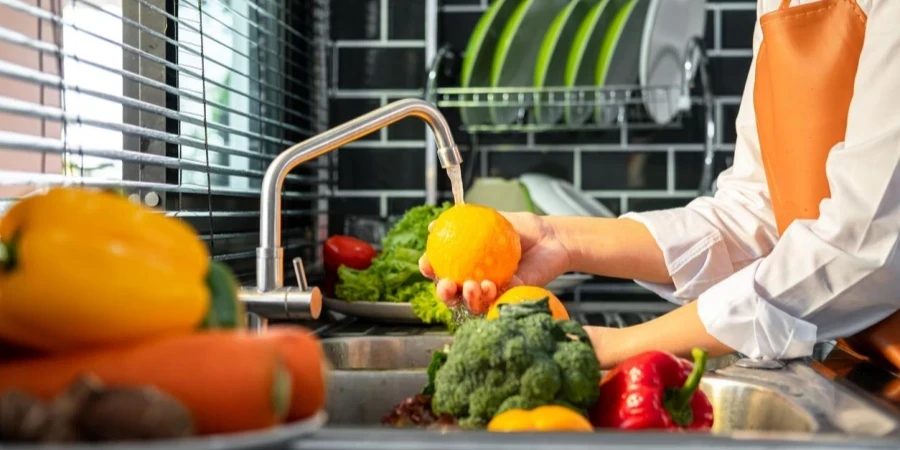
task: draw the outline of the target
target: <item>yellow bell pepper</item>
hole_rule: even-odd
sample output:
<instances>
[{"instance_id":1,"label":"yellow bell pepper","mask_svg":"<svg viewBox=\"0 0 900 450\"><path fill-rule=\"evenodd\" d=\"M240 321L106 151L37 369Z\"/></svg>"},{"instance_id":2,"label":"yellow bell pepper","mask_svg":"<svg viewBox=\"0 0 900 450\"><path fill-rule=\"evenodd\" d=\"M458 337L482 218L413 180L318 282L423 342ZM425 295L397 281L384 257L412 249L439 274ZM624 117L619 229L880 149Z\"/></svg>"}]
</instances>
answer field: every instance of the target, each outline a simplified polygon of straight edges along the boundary
<instances>
[{"instance_id":1,"label":"yellow bell pepper","mask_svg":"<svg viewBox=\"0 0 900 450\"><path fill-rule=\"evenodd\" d=\"M494 417L487 426L488 431L497 432L592 432L593 428L589 421L582 415L566 407L553 405L547 405L530 410L516 409L508 410Z\"/></svg>"},{"instance_id":2,"label":"yellow bell pepper","mask_svg":"<svg viewBox=\"0 0 900 450\"><path fill-rule=\"evenodd\" d=\"M73 188L58 188L41 195L26 198L14 205L0 221L0 338L35 349L54 352L129 342L157 336L190 332L199 326L210 309L211 297L206 278L210 267L209 254L204 244L187 224L133 203L118 194Z\"/></svg>"}]
</instances>

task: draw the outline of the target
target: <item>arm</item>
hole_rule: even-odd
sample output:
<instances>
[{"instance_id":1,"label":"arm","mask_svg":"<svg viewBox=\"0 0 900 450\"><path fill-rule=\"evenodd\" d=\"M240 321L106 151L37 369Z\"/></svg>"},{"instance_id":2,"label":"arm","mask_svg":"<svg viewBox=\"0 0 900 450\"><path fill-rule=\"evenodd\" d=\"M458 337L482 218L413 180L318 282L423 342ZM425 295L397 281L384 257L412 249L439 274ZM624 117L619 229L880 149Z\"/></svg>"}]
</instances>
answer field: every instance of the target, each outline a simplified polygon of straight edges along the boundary
<instances>
[{"instance_id":1,"label":"arm","mask_svg":"<svg viewBox=\"0 0 900 450\"><path fill-rule=\"evenodd\" d=\"M826 168L832 195L821 203L819 219L812 221L797 221L791 225L769 255L744 267L732 276L700 295L699 300L651 322L622 330L595 329L591 331L596 341L608 345L599 356L607 358L605 366L650 346L683 354L692 346L707 346L716 354L732 348L750 357L769 358L791 358L809 355L817 341L852 335L880 321L900 308L900 261L895 256L900 239L900 110L890 93L900 91L900 60L895 57L900 48L900 30L896 26L896 17L900 17L900 2L889 0L871 1L865 44L860 60L844 143L831 150Z\"/></svg>"}]
</instances>

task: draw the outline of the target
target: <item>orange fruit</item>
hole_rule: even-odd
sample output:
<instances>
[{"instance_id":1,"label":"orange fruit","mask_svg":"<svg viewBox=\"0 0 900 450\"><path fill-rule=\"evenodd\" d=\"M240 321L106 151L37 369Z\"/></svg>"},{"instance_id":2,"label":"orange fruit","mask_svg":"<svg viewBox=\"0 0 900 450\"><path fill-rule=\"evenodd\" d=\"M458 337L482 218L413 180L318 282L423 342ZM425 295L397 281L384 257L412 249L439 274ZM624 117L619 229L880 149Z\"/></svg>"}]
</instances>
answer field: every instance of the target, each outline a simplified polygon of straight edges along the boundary
<instances>
[{"instance_id":1,"label":"orange fruit","mask_svg":"<svg viewBox=\"0 0 900 450\"><path fill-rule=\"evenodd\" d=\"M570 317L561 301L553 294L544 288L532 286L517 286L503 293L490 308L487 314L487 319L492 320L499 317L499 305L504 304L513 304L525 301L535 301L544 298L549 298L549 304L552 317L557 320L569 320Z\"/></svg>"},{"instance_id":2,"label":"orange fruit","mask_svg":"<svg viewBox=\"0 0 900 450\"><path fill-rule=\"evenodd\" d=\"M449 279L460 285L469 280L480 282L488 279L500 287L509 283L516 271L521 257L521 245L518 234L508 220L493 209L477 205L466 204L454 206L445 211L436 219L427 239L426 254L438 279Z\"/></svg>"}]
</instances>

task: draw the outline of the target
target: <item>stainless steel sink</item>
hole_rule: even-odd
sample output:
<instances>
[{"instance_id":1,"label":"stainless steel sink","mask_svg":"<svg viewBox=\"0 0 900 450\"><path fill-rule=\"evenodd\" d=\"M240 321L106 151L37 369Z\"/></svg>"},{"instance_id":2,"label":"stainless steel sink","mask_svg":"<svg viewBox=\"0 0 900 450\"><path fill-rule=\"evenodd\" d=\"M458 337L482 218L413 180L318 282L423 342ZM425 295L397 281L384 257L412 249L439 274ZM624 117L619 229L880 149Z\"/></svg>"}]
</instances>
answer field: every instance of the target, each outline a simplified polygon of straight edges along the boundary
<instances>
[{"instance_id":1,"label":"stainless steel sink","mask_svg":"<svg viewBox=\"0 0 900 450\"><path fill-rule=\"evenodd\" d=\"M733 435L743 433L836 433L863 436L893 436L900 428L894 418L876 409L823 378L805 364L793 362L778 370L748 369L734 366L737 357L729 356L711 360L711 372L704 377L702 388L713 404L716 413L714 433ZM328 397L329 423L333 426L376 426L393 405L418 392L428 380L425 371L433 352L452 342L451 336L433 334L412 336L369 336L327 339L323 340L324 350L332 366Z\"/></svg>"}]
</instances>

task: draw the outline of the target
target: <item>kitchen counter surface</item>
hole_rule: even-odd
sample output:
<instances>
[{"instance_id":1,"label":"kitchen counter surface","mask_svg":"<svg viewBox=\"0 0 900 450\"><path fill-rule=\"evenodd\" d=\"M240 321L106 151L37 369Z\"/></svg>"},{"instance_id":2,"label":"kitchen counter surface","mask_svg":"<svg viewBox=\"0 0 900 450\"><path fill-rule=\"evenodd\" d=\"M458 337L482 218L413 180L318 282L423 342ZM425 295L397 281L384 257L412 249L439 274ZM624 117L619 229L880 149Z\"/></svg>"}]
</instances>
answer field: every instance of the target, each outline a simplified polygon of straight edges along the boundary
<instances>
[{"instance_id":1,"label":"kitchen counter surface","mask_svg":"<svg viewBox=\"0 0 900 450\"><path fill-rule=\"evenodd\" d=\"M501 435L489 433L443 433L388 429L373 427L331 426L306 439L296 441L291 448L298 450L326 449L330 450L357 449L411 450L500 449L508 450L521 449L665 449L695 448L712 449L843 449L854 448L863 449L900 448L900 375L877 362L869 361L830 343L818 345L814 357L789 363L784 376L784 384L809 387L815 396L830 397L823 402L834 409L825 413L829 420L863 431L858 435L829 432L788 432L760 433L744 431L723 435L695 434L641 433L637 435L629 433L603 432L601 438L596 435ZM654 318L671 308L657 302L597 302L567 305L574 318L587 324L606 326L629 326ZM333 315L315 327L322 339L343 339L357 337L391 337L431 336L445 334L441 327L384 325ZM735 374L739 377L753 374L737 367ZM732 367L720 371L727 376Z\"/></svg>"}]
</instances>

